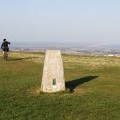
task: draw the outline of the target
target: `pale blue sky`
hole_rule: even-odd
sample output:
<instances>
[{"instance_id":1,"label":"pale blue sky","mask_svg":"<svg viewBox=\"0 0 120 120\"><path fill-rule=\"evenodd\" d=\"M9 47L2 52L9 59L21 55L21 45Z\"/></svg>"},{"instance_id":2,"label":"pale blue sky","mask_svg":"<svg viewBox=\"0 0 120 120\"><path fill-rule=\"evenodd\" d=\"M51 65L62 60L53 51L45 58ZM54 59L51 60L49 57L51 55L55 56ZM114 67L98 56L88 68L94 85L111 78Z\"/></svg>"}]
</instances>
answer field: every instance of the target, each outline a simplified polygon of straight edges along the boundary
<instances>
[{"instance_id":1,"label":"pale blue sky","mask_svg":"<svg viewBox=\"0 0 120 120\"><path fill-rule=\"evenodd\" d=\"M64 42L86 42L103 43L108 44L106 43L120 44L120 0L0 0L0 37L1 41L5 36L9 40L13 42L16 41L23 42L34 41L57 42L55 41Z\"/></svg>"}]
</instances>

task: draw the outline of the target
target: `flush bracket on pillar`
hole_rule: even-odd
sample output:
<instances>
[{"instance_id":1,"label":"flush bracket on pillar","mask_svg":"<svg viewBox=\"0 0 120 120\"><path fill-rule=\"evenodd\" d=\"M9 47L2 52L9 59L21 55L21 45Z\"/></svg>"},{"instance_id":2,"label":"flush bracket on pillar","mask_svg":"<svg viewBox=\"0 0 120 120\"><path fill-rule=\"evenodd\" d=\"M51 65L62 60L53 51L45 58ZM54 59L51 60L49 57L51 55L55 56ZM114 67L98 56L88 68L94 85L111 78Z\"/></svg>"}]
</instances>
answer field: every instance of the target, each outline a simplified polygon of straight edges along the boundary
<instances>
[{"instance_id":1,"label":"flush bracket on pillar","mask_svg":"<svg viewBox=\"0 0 120 120\"><path fill-rule=\"evenodd\" d=\"M53 79L52 84L52 85L56 85L56 79Z\"/></svg>"}]
</instances>

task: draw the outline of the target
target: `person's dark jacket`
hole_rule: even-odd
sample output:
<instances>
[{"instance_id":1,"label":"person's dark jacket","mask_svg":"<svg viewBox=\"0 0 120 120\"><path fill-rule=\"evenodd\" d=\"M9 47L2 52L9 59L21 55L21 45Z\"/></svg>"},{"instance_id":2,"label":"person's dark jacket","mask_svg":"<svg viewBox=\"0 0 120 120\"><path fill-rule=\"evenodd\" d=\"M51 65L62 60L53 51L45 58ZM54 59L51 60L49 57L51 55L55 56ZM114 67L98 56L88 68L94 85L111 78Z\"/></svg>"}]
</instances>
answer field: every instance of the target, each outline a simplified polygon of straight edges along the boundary
<instances>
[{"instance_id":1,"label":"person's dark jacket","mask_svg":"<svg viewBox=\"0 0 120 120\"><path fill-rule=\"evenodd\" d=\"M8 52L9 49L8 44L10 44L10 42L6 41L4 41L1 46L1 50L2 48L5 52L7 50Z\"/></svg>"}]
</instances>

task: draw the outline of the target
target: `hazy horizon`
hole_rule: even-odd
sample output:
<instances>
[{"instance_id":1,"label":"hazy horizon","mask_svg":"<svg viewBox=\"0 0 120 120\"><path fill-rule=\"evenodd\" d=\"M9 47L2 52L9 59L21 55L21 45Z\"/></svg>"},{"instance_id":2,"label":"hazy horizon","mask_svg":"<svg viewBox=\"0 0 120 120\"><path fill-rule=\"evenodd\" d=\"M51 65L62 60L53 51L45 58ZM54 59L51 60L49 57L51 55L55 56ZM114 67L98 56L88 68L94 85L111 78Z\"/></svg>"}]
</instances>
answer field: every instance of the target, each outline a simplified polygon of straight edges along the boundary
<instances>
[{"instance_id":1,"label":"hazy horizon","mask_svg":"<svg viewBox=\"0 0 120 120\"><path fill-rule=\"evenodd\" d=\"M119 14L120 10L120 1L118 0L102 0L98 1L94 0L84 0L86 1L80 0L43 0L22 0L18 1L14 0L5 0L0 2L0 16L1 14L0 23L0 37L1 43L3 38L7 38L12 43L18 42L23 43L25 42L29 44L29 42L42 43L40 42L51 43L64 43L62 44L71 43L79 44L82 43L88 43L97 45L106 44L111 44L115 45L120 44L120 18Z\"/></svg>"},{"instance_id":2,"label":"hazy horizon","mask_svg":"<svg viewBox=\"0 0 120 120\"><path fill-rule=\"evenodd\" d=\"M48 48L56 48L60 49L61 48L65 49L70 48L70 49L74 48L79 49L84 48L82 49L90 48L94 48L92 49L97 48L116 48L114 49L119 48L120 50L120 44L99 44L99 45L94 43L82 42L81 43L79 42L80 43L68 42L70 43L64 42L65 43L61 42L13 42L12 44L11 42L10 48L14 49L15 48L26 48L30 49L35 48L35 49Z\"/></svg>"}]
</instances>

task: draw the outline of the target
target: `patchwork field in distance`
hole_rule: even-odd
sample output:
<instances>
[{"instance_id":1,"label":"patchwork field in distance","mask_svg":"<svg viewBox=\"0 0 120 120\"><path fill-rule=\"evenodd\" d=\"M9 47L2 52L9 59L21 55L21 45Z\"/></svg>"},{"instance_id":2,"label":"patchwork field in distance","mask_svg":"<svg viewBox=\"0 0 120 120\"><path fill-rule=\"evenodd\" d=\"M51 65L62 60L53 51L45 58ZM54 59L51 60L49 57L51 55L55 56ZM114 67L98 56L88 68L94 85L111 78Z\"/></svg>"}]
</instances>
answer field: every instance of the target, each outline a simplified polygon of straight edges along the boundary
<instances>
[{"instance_id":1,"label":"patchwork field in distance","mask_svg":"<svg viewBox=\"0 0 120 120\"><path fill-rule=\"evenodd\" d=\"M32 120L120 120L120 58L118 57L91 56L85 56L65 54L62 55L64 64L65 77L66 83L66 91L57 93L49 94L44 93L40 92L40 88L42 76L43 65L45 54L40 52L10 52L10 57L8 61L3 61L1 52L0 57L0 120L27 120L25 119Z\"/></svg>"}]
</instances>

